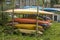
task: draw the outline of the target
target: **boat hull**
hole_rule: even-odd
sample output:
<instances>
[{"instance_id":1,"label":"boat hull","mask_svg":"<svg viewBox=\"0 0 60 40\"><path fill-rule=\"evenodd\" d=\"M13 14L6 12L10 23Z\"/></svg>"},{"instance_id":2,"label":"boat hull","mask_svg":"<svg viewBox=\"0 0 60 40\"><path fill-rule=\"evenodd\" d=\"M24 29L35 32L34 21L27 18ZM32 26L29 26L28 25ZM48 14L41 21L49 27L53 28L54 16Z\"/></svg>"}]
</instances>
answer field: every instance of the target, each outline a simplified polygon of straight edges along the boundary
<instances>
[{"instance_id":1,"label":"boat hull","mask_svg":"<svg viewBox=\"0 0 60 40\"><path fill-rule=\"evenodd\" d=\"M16 29L17 28L24 29L35 30L36 30L36 25L34 24L15 24ZM38 26L38 30L43 31L44 31L43 27L42 26Z\"/></svg>"},{"instance_id":2,"label":"boat hull","mask_svg":"<svg viewBox=\"0 0 60 40\"><path fill-rule=\"evenodd\" d=\"M36 24L36 19L32 19L20 18L15 18L14 21L17 22L27 24ZM49 24L49 22L45 21L38 20L38 24Z\"/></svg>"}]
</instances>

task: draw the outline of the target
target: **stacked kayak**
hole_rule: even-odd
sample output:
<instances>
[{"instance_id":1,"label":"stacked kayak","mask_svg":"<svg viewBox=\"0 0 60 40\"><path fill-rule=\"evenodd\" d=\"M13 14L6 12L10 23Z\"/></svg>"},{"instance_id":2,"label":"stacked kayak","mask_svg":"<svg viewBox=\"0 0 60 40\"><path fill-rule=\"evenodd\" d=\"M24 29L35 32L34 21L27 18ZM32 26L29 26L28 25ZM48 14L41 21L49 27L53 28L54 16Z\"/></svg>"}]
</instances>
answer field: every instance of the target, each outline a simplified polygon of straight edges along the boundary
<instances>
[{"instance_id":1,"label":"stacked kayak","mask_svg":"<svg viewBox=\"0 0 60 40\"><path fill-rule=\"evenodd\" d=\"M16 24L15 27L17 28L24 29L35 30L36 30L36 25L34 24ZM44 31L43 27L42 26L38 26L38 30L43 31Z\"/></svg>"},{"instance_id":2,"label":"stacked kayak","mask_svg":"<svg viewBox=\"0 0 60 40\"><path fill-rule=\"evenodd\" d=\"M14 22L17 22L21 24L35 24L36 26L36 19L32 19L22 18L16 18L15 17ZM43 28L51 26L49 25L51 24L47 21L44 21L38 20L38 24L41 26L43 26Z\"/></svg>"},{"instance_id":3,"label":"stacked kayak","mask_svg":"<svg viewBox=\"0 0 60 40\"><path fill-rule=\"evenodd\" d=\"M38 30L40 31L44 31L45 28L50 26L49 22L47 21L38 20L34 19L24 18L15 18L13 19L15 23L18 23L13 25L15 26L13 27L20 29L25 29L32 30L36 30L36 21L38 21Z\"/></svg>"},{"instance_id":4,"label":"stacked kayak","mask_svg":"<svg viewBox=\"0 0 60 40\"><path fill-rule=\"evenodd\" d=\"M35 33L36 29L35 31L36 27L37 20L38 22L38 30L39 32L37 32L42 34L41 30L42 32L43 30L43 29L50 26L50 22L52 21L49 20L45 21L47 20L43 21L45 20L41 21L43 20L30 19L29 18L29 17L27 18L23 17L25 18L16 18L16 17L11 21L15 21L14 22L14 26L20 30L20 33L22 31L22 34L24 32L25 33L29 33L33 30ZM24 14L22 15L27 14L31 15L29 14L35 14L36 15L37 14L37 10L33 10L25 9L16 9L18 10L14 9L14 10L15 15L16 13L19 14ZM41 11L39 9L39 14L45 14L52 15L53 13ZM8 11L4 11L7 12L12 13L13 11L11 10L6 10ZM33 18L37 18L35 16L33 17L34 16L29 16ZM15 24L16 21L18 23ZM24 29L22 30L20 29ZM10 23L9 22L9 24L10 24ZM27 29L28 29L28 30L27 31ZM39 31L39 30L40 30L41 31Z\"/></svg>"},{"instance_id":5,"label":"stacked kayak","mask_svg":"<svg viewBox=\"0 0 60 40\"><path fill-rule=\"evenodd\" d=\"M20 18L16 18L15 17L14 22L24 23L27 24L36 24L36 19L32 19ZM48 24L49 26L49 22L45 21L38 20L38 24Z\"/></svg>"}]
</instances>

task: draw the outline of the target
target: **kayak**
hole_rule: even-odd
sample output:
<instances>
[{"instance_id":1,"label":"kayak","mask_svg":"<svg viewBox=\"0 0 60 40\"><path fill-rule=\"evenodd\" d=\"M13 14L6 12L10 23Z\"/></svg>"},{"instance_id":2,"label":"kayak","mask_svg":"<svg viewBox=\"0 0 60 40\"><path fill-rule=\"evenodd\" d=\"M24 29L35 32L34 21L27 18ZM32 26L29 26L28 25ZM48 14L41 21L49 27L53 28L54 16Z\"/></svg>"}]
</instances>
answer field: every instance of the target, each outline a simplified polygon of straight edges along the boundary
<instances>
[{"instance_id":1,"label":"kayak","mask_svg":"<svg viewBox=\"0 0 60 40\"><path fill-rule=\"evenodd\" d=\"M36 30L36 25L34 24L15 24L14 26L17 28L24 29L35 30ZM43 27L42 26L38 26L38 30L43 31L44 31Z\"/></svg>"},{"instance_id":2,"label":"kayak","mask_svg":"<svg viewBox=\"0 0 60 40\"><path fill-rule=\"evenodd\" d=\"M33 9L15 9L14 8L14 13L17 14L37 14L37 10ZM49 15L53 15L55 13L50 12L42 11L40 9L38 14L42 14L43 15L44 14ZM13 11L12 9L11 9L5 11L3 12L12 13Z\"/></svg>"},{"instance_id":3,"label":"kayak","mask_svg":"<svg viewBox=\"0 0 60 40\"><path fill-rule=\"evenodd\" d=\"M16 18L15 17L14 22L17 22L27 24L36 24L36 19L32 19L24 18ZM49 22L40 20L38 20L38 24L49 24Z\"/></svg>"},{"instance_id":4,"label":"kayak","mask_svg":"<svg viewBox=\"0 0 60 40\"><path fill-rule=\"evenodd\" d=\"M29 34L35 34L36 33L36 30L32 30L24 29L16 29L22 33ZM37 31L38 34L43 34L43 32L39 31Z\"/></svg>"}]
</instances>

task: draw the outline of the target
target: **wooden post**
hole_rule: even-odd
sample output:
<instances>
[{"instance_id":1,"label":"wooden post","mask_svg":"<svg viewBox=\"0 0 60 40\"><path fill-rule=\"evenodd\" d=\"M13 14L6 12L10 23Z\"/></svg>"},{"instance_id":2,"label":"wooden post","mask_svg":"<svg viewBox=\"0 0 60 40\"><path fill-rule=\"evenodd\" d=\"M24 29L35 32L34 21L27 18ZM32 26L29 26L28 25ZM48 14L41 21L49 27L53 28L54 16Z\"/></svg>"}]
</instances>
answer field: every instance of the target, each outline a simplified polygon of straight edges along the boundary
<instances>
[{"instance_id":1,"label":"wooden post","mask_svg":"<svg viewBox=\"0 0 60 40\"><path fill-rule=\"evenodd\" d=\"M1 10L3 11L3 2L1 5ZM3 19L3 12L2 13L2 21Z\"/></svg>"},{"instance_id":2,"label":"wooden post","mask_svg":"<svg viewBox=\"0 0 60 40\"><path fill-rule=\"evenodd\" d=\"M14 19L14 11L15 2L14 1L16 0L12 0L13 4L13 7L12 12L13 10L12 15L12 19ZM12 22L12 28L14 25L14 20Z\"/></svg>"},{"instance_id":3,"label":"wooden post","mask_svg":"<svg viewBox=\"0 0 60 40\"><path fill-rule=\"evenodd\" d=\"M43 6L42 10L44 10L44 0L42 0L43 4Z\"/></svg>"},{"instance_id":4,"label":"wooden post","mask_svg":"<svg viewBox=\"0 0 60 40\"><path fill-rule=\"evenodd\" d=\"M54 13L52 16L53 22L54 20Z\"/></svg>"},{"instance_id":5,"label":"wooden post","mask_svg":"<svg viewBox=\"0 0 60 40\"><path fill-rule=\"evenodd\" d=\"M20 0L19 1L19 9L20 7Z\"/></svg>"},{"instance_id":6,"label":"wooden post","mask_svg":"<svg viewBox=\"0 0 60 40\"><path fill-rule=\"evenodd\" d=\"M38 34L38 21L39 9L39 0L37 0L36 4L37 2L37 12L36 23L36 36L38 36L37 32Z\"/></svg>"}]
</instances>

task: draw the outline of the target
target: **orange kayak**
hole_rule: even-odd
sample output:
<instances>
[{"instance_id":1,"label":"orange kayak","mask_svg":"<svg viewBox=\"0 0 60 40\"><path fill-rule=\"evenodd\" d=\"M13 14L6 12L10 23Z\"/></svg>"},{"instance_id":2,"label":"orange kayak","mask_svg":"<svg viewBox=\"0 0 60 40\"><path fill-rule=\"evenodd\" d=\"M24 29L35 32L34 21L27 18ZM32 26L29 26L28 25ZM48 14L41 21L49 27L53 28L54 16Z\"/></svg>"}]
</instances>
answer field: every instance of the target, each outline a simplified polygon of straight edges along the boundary
<instances>
[{"instance_id":1,"label":"orange kayak","mask_svg":"<svg viewBox=\"0 0 60 40\"><path fill-rule=\"evenodd\" d=\"M32 19L22 18L15 18L14 21L17 22L27 24L36 24L36 19ZM38 20L38 24L49 24L49 22L45 21Z\"/></svg>"}]
</instances>

